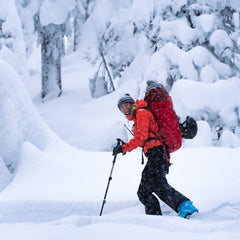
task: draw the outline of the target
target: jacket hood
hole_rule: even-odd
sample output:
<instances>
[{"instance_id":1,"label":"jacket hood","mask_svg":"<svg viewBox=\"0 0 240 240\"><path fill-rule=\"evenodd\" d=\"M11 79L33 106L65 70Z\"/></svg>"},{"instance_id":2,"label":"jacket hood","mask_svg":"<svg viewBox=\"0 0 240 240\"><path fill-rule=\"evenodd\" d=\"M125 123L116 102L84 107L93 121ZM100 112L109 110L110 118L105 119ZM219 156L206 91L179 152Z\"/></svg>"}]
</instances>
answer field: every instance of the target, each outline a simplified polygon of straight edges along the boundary
<instances>
[{"instance_id":1,"label":"jacket hood","mask_svg":"<svg viewBox=\"0 0 240 240\"><path fill-rule=\"evenodd\" d=\"M148 104L147 103L147 102L143 100L138 100L137 98L136 103L136 109L138 110L140 108L146 108Z\"/></svg>"},{"instance_id":2,"label":"jacket hood","mask_svg":"<svg viewBox=\"0 0 240 240\"><path fill-rule=\"evenodd\" d=\"M148 106L147 102L143 100L138 100L137 98L135 105L136 103L136 110L140 109L141 108L146 108ZM134 120L136 118L134 116L130 115L126 116L126 118L130 121Z\"/></svg>"}]
</instances>

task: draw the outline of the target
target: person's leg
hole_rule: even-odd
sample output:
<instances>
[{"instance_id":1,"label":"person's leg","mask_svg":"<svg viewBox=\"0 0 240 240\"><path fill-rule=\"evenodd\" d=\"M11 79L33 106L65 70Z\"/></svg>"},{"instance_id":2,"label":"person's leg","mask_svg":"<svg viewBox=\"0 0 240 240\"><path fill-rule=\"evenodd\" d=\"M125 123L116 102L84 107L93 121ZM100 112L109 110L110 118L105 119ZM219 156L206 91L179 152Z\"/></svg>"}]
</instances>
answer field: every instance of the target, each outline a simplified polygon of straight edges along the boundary
<instances>
[{"instance_id":1,"label":"person's leg","mask_svg":"<svg viewBox=\"0 0 240 240\"><path fill-rule=\"evenodd\" d=\"M160 199L164 202L176 212L178 213L180 204L184 202L189 200L189 199L169 185L165 176L161 176L159 179L159 181L157 189L154 191Z\"/></svg>"},{"instance_id":2,"label":"person's leg","mask_svg":"<svg viewBox=\"0 0 240 240\"><path fill-rule=\"evenodd\" d=\"M146 214L155 215L162 215L160 205L158 200L152 193L154 188L155 182L156 177L155 179L156 172L155 174L155 169L151 161L148 160L148 161L142 173L142 177L141 180L137 194L139 199L145 207L145 210Z\"/></svg>"},{"instance_id":3,"label":"person's leg","mask_svg":"<svg viewBox=\"0 0 240 240\"><path fill-rule=\"evenodd\" d=\"M150 161L155 163L155 171L157 175L155 178L155 183L154 187L155 187L153 190L159 198L175 211L178 212L180 204L189 199L169 185L169 184L166 178L166 175L168 171L168 166L166 160L165 154L162 146L161 146L153 148L150 152L149 150L149 159Z\"/></svg>"}]
</instances>

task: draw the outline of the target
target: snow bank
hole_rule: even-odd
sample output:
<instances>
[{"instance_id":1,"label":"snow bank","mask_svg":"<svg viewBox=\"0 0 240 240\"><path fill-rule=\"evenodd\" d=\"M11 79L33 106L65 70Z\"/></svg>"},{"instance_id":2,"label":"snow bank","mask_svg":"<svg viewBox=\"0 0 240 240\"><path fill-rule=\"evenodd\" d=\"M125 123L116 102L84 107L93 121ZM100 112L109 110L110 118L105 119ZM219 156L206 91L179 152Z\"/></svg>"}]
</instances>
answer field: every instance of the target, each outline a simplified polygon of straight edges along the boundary
<instances>
[{"instance_id":1,"label":"snow bank","mask_svg":"<svg viewBox=\"0 0 240 240\"><path fill-rule=\"evenodd\" d=\"M100 204L102 200L106 184L109 176L113 158L112 154L108 152L87 152L79 150L59 144L46 149L45 151L41 151L29 142L25 142L22 147L21 161L18 168L16 175L11 183L0 195L0 203L17 201L24 202L40 201L51 202L72 202L81 201L83 205L87 205L91 202ZM128 155L133 156L130 162L120 156L118 157L114 171L114 180L112 184L112 196L115 201L119 201L124 200L128 201L137 200L136 190L141 169L140 158L140 152ZM129 184L129 178L136 179ZM138 155L139 157L133 157Z\"/></svg>"},{"instance_id":2,"label":"snow bank","mask_svg":"<svg viewBox=\"0 0 240 240\"><path fill-rule=\"evenodd\" d=\"M194 113L202 109L210 109L215 112L219 112L222 119L223 119L229 127L232 121L236 121L234 115L230 116L228 111L233 108L239 106L239 102L240 102L238 90L240 86L238 78L231 78L233 79L223 80L210 84L188 80L183 79L179 80L174 84L172 89L170 93L173 98L174 104L176 110L180 115L184 114L183 111L190 112Z\"/></svg>"},{"instance_id":3,"label":"snow bank","mask_svg":"<svg viewBox=\"0 0 240 240\"><path fill-rule=\"evenodd\" d=\"M194 203L198 206L200 211L206 211L212 208L219 206L224 203L231 202L239 203L239 195L235 190L240 183L237 176L239 161L240 148L233 149L223 148L216 148L211 147L207 148L198 148L182 149L174 154L171 161L174 163L171 168L171 172L168 177L170 183L178 189L190 197Z\"/></svg>"},{"instance_id":4,"label":"snow bank","mask_svg":"<svg viewBox=\"0 0 240 240\"><path fill-rule=\"evenodd\" d=\"M0 205L2 209L0 221L17 222L30 221L37 222L54 220L65 217L73 218L76 213L79 220L75 223L79 226L94 223L116 222L120 223L127 222L153 227L161 221L181 222L186 220L170 217L177 216L175 212L161 202L164 217L145 216L144 208L139 202L136 194L140 180L143 165L141 165L141 151L136 150L123 156L118 155L115 165L107 197L107 202L104 208L103 218L97 219L99 213L106 188L112 164L112 155L108 152L84 152L69 147L62 151L60 145L53 149L42 152L30 143L24 143L22 160L16 176L12 182L0 195ZM234 210L239 204L239 195L236 190L240 185L240 180L238 176L239 162L238 158L240 149L216 148L212 147L204 148L198 148L180 149L172 155L170 173L167 177L172 186L191 199L198 208L200 212L198 220L206 221L220 221L237 219L238 213ZM203 222L195 222L200 227ZM74 219L69 219L72 224ZM182 229L178 224L178 230Z\"/></svg>"},{"instance_id":5,"label":"snow bank","mask_svg":"<svg viewBox=\"0 0 240 240\"><path fill-rule=\"evenodd\" d=\"M188 80L179 80L174 84L172 89L170 93L173 99L174 104L176 112L181 116L191 115L194 116L203 116L211 112L217 115L219 115L224 124L228 129L232 129L237 126L237 122L239 118L238 112L235 110L240 107L239 102L240 102L239 91L239 78L233 78L231 79L218 81L211 84L199 82ZM232 139L235 139L235 144L230 144L235 146L239 143L239 139L237 136Z\"/></svg>"},{"instance_id":6,"label":"snow bank","mask_svg":"<svg viewBox=\"0 0 240 240\"><path fill-rule=\"evenodd\" d=\"M57 142L57 138L46 125L33 105L24 85L15 70L5 62L0 60L0 111L1 115L0 122L1 127L0 134L0 155L5 164L10 172L11 174L15 171L20 160L21 150L23 143L26 141L30 142L41 150L44 150L47 145L49 147L53 141ZM2 167L0 171L5 171ZM8 175L6 175L7 179Z\"/></svg>"}]
</instances>

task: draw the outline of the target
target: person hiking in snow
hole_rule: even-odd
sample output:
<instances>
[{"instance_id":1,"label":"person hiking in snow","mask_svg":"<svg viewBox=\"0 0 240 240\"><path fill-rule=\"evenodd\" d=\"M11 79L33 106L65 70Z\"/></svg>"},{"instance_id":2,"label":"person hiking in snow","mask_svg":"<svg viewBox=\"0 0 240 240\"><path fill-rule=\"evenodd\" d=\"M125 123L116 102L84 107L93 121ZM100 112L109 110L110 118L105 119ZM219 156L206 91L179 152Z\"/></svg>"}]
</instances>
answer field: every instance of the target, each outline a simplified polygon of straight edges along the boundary
<instances>
[{"instance_id":1,"label":"person hiking in snow","mask_svg":"<svg viewBox=\"0 0 240 240\"><path fill-rule=\"evenodd\" d=\"M113 150L113 155L129 152L139 147L142 147L144 153L148 159L146 165L143 170L141 179L137 194L139 199L144 206L146 214L155 215L162 215L161 208L158 200L155 195L156 195L164 202L176 212L177 212L179 216L184 218L188 217L193 213L198 211L196 207L192 205L190 200L182 194L169 185L165 175L168 173L170 163L167 161L169 158L169 154L163 142L160 137L156 137L156 134L159 130L153 115L147 108L147 102L143 100L135 100L128 94L126 94L118 100L118 107L120 110L126 117L130 121L134 121L133 130L133 138L128 142L122 145L116 146ZM152 86L148 86L147 91L149 90L156 85Z\"/></svg>"}]
</instances>

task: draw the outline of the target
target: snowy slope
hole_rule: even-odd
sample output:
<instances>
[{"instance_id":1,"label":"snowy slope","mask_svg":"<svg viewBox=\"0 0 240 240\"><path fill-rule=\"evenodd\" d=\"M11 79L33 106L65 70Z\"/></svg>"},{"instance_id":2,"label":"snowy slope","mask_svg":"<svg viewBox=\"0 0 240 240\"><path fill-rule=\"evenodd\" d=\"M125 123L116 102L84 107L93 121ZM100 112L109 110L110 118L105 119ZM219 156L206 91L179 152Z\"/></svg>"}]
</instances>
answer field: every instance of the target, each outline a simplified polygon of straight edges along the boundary
<instances>
[{"instance_id":1,"label":"snowy slope","mask_svg":"<svg viewBox=\"0 0 240 240\"><path fill-rule=\"evenodd\" d=\"M42 150L30 142L24 142L22 147L21 158L15 177L9 186L0 193L0 223L1 239L5 240L20 239L34 239L38 240L61 239L144 239L148 238L153 239L165 238L172 239L240 239L240 197L238 190L240 186L239 171L240 164L239 160L240 148L226 148L206 147L203 142L202 147L192 144L192 148L183 148L172 155L172 164L168 180L173 186L191 199L201 212L190 220L181 219L162 202L163 216L146 216L143 207L138 201L136 193L141 175L141 151L137 150L124 156L118 155L104 210L103 216L98 217L112 164L111 143L115 142L116 137L126 137L121 127L124 119L116 108L116 104L120 91L97 100L90 99L86 82L81 80L87 78L87 66L74 58L66 59L64 71L65 90L62 97L42 104L38 95L33 97L35 105L44 119L57 135L65 141L79 147L77 149L59 140L57 136L51 136L51 143ZM109 144L104 152L90 150L96 148L98 143L100 147ZM39 81L39 76L31 76ZM78 82L74 80L82 76Z\"/></svg>"},{"instance_id":2,"label":"snowy slope","mask_svg":"<svg viewBox=\"0 0 240 240\"><path fill-rule=\"evenodd\" d=\"M167 71L170 65L178 66L183 78L175 83L171 92L177 113L181 115L197 114L205 108L218 113L230 129L236 118L232 109L239 106L239 78L230 79L231 71L227 65L220 62L204 48L198 46L187 52L173 44L171 40L175 38L185 44L190 44L204 32L203 37L214 27L214 16L202 15L196 19L197 29L193 30L182 20L161 22L161 31L162 37L166 36L166 45L153 54L144 36L138 36L136 43L132 40L118 47L117 51L112 53L112 57L121 58L121 50L127 46L136 55L132 63L124 72L115 92L97 99L92 99L89 90L89 79L94 73L93 66L84 59L88 50L93 56L96 49L96 33L101 32L110 17L121 30L132 31L123 27L117 20L128 21L132 13L139 22L144 14L149 21L146 9L150 10L154 0L143 6L143 0L135 0L132 8L127 10L131 1L118 1L104 0L101 7L96 9L83 28L88 30L82 37L79 51L64 58L62 62L63 69L63 93L61 97L47 101L43 104L40 97L41 80L40 75L40 53L35 48L33 54L29 59L30 79L27 83L27 92L16 72L4 62L0 61L0 104L1 122L0 137L1 141L0 150L0 236L0 240L51 240L140 239L217 240L238 240L240 236L240 195L238 191L240 186L239 171L240 139L230 131L222 133L222 147L213 147L210 125L205 121L198 121L199 132L195 139L184 141L183 147L172 155L170 173L168 177L169 183L192 200L199 210L199 214L188 220L181 218L161 201L163 216L146 216L136 194L144 165L141 165L141 153L140 148L125 155L118 155L102 217L99 215L112 164L113 157L111 152L117 137L127 140L128 134L123 124L129 125L116 107L117 99L124 93L128 92L134 97L144 96L145 80L156 79L163 83L167 78ZM56 22L66 17L65 12L74 2L61 11L57 11L58 15L51 15L52 19L48 18L48 13L56 2L68 3L67 1L45 1L42 10L43 23ZM211 46L218 46L217 50L224 48L219 39L229 40L224 32L215 32L211 38ZM180 8L187 0L176 1L175 7ZM12 166L16 171L10 175L5 165ZM202 82L194 81L198 79L198 73ZM199 67L199 73L194 69ZM168 0L161 3L168 4Z\"/></svg>"}]
</instances>

